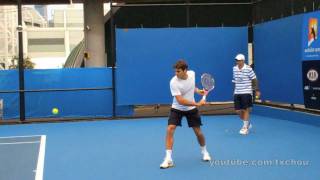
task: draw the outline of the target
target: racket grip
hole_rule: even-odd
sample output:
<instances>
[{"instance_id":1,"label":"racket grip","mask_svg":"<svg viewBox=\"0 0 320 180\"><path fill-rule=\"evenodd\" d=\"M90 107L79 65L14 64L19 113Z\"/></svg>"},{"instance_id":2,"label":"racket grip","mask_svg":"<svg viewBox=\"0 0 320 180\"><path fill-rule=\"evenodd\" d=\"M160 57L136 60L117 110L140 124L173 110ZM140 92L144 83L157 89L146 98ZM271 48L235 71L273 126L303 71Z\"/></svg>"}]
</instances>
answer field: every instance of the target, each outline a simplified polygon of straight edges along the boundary
<instances>
[{"instance_id":1,"label":"racket grip","mask_svg":"<svg viewBox=\"0 0 320 180\"><path fill-rule=\"evenodd\" d=\"M202 98L202 100L206 100L206 96L205 94Z\"/></svg>"}]
</instances>

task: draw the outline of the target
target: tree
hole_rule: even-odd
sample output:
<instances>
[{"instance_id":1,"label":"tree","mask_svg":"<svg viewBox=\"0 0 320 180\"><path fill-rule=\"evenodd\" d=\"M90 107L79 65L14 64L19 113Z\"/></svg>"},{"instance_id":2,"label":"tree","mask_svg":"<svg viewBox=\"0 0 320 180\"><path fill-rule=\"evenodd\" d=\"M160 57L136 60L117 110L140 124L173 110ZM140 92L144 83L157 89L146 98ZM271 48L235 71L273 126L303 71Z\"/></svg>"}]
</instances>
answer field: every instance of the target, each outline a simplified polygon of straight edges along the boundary
<instances>
[{"instance_id":1,"label":"tree","mask_svg":"<svg viewBox=\"0 0 320 180\"><path fill-rule=\"evenodd\" d=\"M34 64L31 60L31 58L27 57L26 58L25 57L23 61L25 62L23 64L25 69L34 69L35 63ZM9 69L16 69L20 66L18 66L19 62L18 64L19 58L15 56L14 56L11 61L12 64L9 67Z\"/></svg>"}]
</instances>

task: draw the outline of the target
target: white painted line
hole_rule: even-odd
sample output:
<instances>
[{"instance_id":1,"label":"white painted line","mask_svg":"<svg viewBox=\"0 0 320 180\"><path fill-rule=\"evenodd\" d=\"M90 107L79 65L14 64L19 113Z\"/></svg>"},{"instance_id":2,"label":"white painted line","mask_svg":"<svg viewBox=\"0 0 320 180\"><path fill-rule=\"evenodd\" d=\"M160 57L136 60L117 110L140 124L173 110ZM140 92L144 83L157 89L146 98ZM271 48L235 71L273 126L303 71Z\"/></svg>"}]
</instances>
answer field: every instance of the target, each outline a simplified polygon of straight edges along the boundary
<instances>
[{"instance_id":1,"label":"white painted line","mask_svg":"<svg viewBox=\"0 0 320 180\"><path fill-rule=\"evenodd\" d=\"M24 142L18 142L4 143L0 143L0 145L16 145L19 144L17 145L22 144L31 144L40 143L40 141L28 141Z\"/></svg>"},{"instance_id":2,"label":"white painted line","mask_svg":"<svg viewBox=\"0 0 320 180\"><path fill-rule=\"evenodd\" d=\"M0 139L16 138L21 138L34 137L40 137L43 135L32 135L28 136L14 136L0 137Z\"/></svg>"},{"instance_id":3,"label":"white painted line","mask_svg":"<svg viewBox=\"0 0 320 180\"><path fill-rule=\"evenodd\" d=\"M47 135L42 135L40 140L40 144L38 160L36 169L35 180L43 180L44 161L45 155L46 136Z\"/></svg>"}]
</instances>

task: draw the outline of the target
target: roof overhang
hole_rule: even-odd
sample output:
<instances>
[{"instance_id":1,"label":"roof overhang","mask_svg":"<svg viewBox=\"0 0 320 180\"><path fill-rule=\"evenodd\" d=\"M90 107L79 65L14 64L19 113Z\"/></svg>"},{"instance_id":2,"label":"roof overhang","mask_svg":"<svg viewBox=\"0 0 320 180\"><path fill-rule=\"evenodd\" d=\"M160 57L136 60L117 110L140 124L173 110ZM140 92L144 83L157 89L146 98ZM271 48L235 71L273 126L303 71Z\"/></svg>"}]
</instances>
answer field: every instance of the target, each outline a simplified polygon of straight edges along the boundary
<instances>
[{"instance_id":1,"label":"roof overhang","mask_svg":"<svg viewBox=\"0 0 320 180\"><path fill-rule=\"evenodd\" d=\"M21 0L22 4L36 5L41 4L65 4L78 3L82 3L86 0ZM188 1L186 0L113 0L113 2L124 3L180 3ZM214 0L216 1L208 0L189 0L190 3L207 2L227 3L233 2L236 3L241 3L245 2L248 3L253 1L251 0ZM17 0L0 0L0 5L15 5L17 4ZM110 2L110 0L102 0L105 2ZM259 0L261 1L263 0Z\"/></svg>"}]
</instances>

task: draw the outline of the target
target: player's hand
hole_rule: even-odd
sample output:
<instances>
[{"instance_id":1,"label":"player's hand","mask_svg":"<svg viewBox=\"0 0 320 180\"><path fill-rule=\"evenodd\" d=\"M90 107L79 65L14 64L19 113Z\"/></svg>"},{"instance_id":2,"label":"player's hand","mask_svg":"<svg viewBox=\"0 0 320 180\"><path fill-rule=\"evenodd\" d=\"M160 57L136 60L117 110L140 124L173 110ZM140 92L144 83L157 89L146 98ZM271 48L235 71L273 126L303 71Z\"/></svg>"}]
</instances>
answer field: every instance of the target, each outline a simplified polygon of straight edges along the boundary
<instances>
[{"instance_id":1,"label":"player's hand","mask_svg":"<svg viewBox=\"0 0 320 180\"><path fill-rule=\"evenodd\" d=\"M254 98L259 99L261 94L260 91L256 90L255 93L255 94L256 97Z\"/></svg>"},{"instance_id":2,"label":"player's hand","mask_svg":"<svg viewBox=\"0 0 320 180\"><path fill-rule=\"evenodd\" d=\"M202 96L209 94L207 93L209 92L204 89L200 90L199 89L198 94L200 94Z\"/></svg>"},{"instance_id":3,"label":"player's hand","mask_svg":"<svg viewBox=\"0 0 320 180\"><path fill-rule=\"evenodd\" d=\"M196 102L197 106L201 106L206 104L206 100L202 99L197 103Z\"/></svg>"},{"instance_id":4,"label":"player's hand","mask_svg":"<svg viewBox=\"0 0 320 180\"><path fill-rule=\"evenodd\" d=\"M205 90L204 91L203 97L204 95L207 96L209 92L210 91Z\"/></svg>"}]
</instances>

